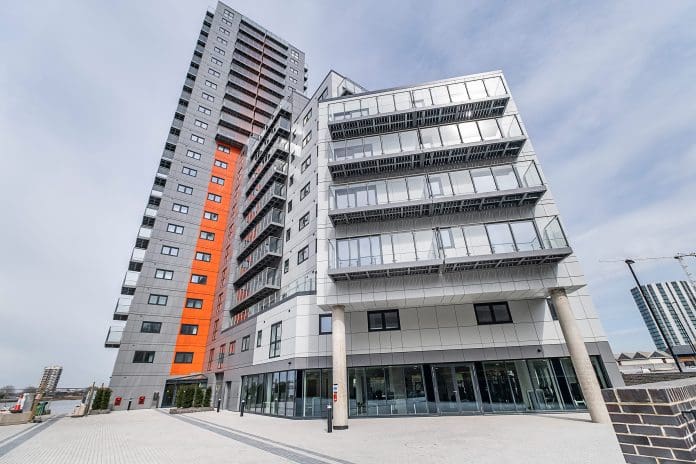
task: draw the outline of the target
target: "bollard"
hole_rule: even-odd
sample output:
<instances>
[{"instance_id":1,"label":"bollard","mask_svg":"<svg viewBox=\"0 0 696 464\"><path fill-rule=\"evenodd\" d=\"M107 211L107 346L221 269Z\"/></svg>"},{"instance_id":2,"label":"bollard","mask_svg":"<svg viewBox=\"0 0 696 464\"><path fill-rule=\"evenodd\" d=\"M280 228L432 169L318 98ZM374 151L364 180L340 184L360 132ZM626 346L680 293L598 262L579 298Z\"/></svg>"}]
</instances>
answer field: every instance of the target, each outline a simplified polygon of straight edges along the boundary
<instances>
[{"instance_id":1,"label":"bollard","mask_svg":"<svg viewBox=\"0 0 696 464\"><path fill-rule=\"evenodd\" d=\"M217 403L217 413L221 412L220 411L221 403L221 398L218 398Z\"/></svg>"},{"instance_id":2,"label":"bollard","mask_svg":"<svg viewBox=\"0 0 696 464\"><path fill-rule=\"evenodd\" d=\"M128 404L127 406L127 410L130 410L131 409L132 399L133 398L129 398Z\"/></svg>"},{"instance_id":3,"label":"bollard","mask_svg":"<svg viewBox=\"0 0 696 464\"><path fill-rule=\"evenodd\" d=\"M243 417L244 414L245 400L242 400L240 406L240 417Z\"/></svg>"},{"instance_id":4,"label":"bollard","mask_svg":"<svg viewBox=\"0 0 696 464\"><path fill-rule=\"evenodd\" d=\"M327 409L327 431L328 433L332 433L332 406L328 404Z\"/></svg>"}]
</instances>

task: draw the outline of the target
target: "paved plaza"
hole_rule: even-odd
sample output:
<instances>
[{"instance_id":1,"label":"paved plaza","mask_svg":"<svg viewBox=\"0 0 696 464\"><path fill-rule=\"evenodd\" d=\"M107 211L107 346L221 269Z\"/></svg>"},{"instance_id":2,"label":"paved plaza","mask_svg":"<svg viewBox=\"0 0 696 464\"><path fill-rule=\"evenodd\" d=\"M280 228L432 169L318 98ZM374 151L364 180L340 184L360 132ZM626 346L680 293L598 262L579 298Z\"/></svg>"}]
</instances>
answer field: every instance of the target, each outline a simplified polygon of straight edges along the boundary
<instances>
[{"instance_id":1,"label":"paved plaza","mask_svg":"<svg viewBox=\"0 0 696 464\"><path fill-rule=\"evenodd\" d=\"M326 434L325 421L280 419L248 414L243 417L231 412L170 415L160 410L141 410L80 418L56 417L42 424L0 427L0 464L80 464L165 464L210 462L342 464L361 463L536 463L624 463L611 427L590 423L586 414L526 415L510 416L440 417L353 419L348 430Z\"/></svg>"}]
</instances>

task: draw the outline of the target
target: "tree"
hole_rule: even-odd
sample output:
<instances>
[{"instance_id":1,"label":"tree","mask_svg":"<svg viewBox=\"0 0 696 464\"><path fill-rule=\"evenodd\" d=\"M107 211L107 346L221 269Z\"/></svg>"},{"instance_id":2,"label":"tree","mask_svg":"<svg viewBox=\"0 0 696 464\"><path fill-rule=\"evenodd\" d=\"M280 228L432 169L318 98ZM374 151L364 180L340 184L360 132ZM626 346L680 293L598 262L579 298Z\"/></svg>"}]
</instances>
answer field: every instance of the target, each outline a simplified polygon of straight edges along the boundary
<instances>
[{"instance_id":1,"label":"tree","mask_svg":"<svg viewBox=\"0 0 696 464\"><path fill-rule=\"evenodd\" d=\"M212 391L211 387L207 387L205 391L202 407L210 407L211 403L211 399Z\"/></svg>"},{"instance_id":2,"label":"tree","mask_svg":"<svg viewBox=\"0 0 696 464\"><path fill-rule=\"evenodd\" d=\"M98 410L102 409L101 404L102 406L103 389L101 388L97 388L94 395L92 406L92 410Z\"/></svg>"},{"instance_id":3,"label":"tree","mask_svg":"<svg viewBox=\"0 0 696 464\"><path fill-rule=\"evenodd\" d=\"M183 387L179 387L176 392L175 396L176 396L175 400L175 404L176 408L181 408L183 407L184 393L184 389Z\"/></svg>"},{"instance_id":4,"label":"tree","mask_svg":"<svg viewBox=\"0 0 696 464\"><path fill-rule=\"evenodd\" d=\"M10 398L14 396L15 392L15 387L12 385L6 385L0 388L0 398L4 398L6 397Z\"/></svg>"},{"instance_id":5,"label":"tree","mask_svg":"<svg viewBox=\"0 0 696 464\"><path fill-rule=\"evenodd\" d=\"M108 388L103 388L100 404L100 409L106 410L109 409L110 398L112 390Z\"/></svg>"},{"instance_id":6,"label":"tree","mask_svg":"<svg viewBox=\"0 0 696 464\"><path fill-rule=\"evenodd\" d=\"M203 398L204 394L202 389L198 387L194 387L193 407L201 407L203 400Z\"/></svg>"},{"instance_id":7,"label":"tree","mask_svg":"<svg viewBox=\"0 0 696 464\"><path fill-rule=\"evenodd\" d=\"M38 389L34 386L28 386L24 388L23 392L26 393L35 393L37 390Z\"/></svg>"},{"instance_id":8,"label":"tree","mask_svg":"<svg viewBox=\"0 0 696 464\"><path fill-rule=\"evenodd\" d=\"M194 396L194 391L195 387L193 386L187 386L185 391L184 398L184 402L183 406L184 408L188 408L192 407Z\"/></svg>"}]
</instances>

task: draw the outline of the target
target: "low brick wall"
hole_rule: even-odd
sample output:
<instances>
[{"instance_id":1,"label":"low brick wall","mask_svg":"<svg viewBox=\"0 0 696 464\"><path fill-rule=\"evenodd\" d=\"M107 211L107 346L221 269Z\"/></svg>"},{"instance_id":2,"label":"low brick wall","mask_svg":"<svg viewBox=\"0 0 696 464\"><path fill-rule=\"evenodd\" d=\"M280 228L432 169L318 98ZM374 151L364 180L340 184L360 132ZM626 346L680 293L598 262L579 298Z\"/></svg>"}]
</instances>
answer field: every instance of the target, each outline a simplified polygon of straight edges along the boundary
<instances>
[{"instance_id":1,"label":"low brick wall","mask_svg":"<svg viewBox=\"0 0 696 464\"><path fill-rule=\"evenodd\" d=\"M690 371L682 373L676 372L648 373L622 374L622 376L626 386L631 386L649 383L664 382L689 378L696 378L696 371Z\"/></svg>"},{"instance_id":2,"label":"low brick wall","mask_svg":"<svg viewBox=\"0 0 696 464\"><path fill-rule=\"evenodd\" d=\"M603 390L603 395L612 420L614 429L627 463L634 464L693 464L696 460L696 378L691 378Z\"/></svg>"}]
</instances>

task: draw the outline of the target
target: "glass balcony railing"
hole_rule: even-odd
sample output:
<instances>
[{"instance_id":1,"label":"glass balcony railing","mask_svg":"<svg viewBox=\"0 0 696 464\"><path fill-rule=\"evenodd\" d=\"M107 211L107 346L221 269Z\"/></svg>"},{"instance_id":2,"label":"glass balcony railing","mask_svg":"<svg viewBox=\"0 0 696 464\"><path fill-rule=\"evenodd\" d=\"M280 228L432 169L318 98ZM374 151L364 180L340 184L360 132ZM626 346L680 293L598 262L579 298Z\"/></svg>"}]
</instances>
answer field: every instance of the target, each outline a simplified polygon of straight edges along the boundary
<instances>
[{"instance_id":1,"label":"glass balcony railing","mask_svg":"<svg viewBox=\"0 0 696 464\"><path fill-rule=\"evenodd\" d=\"M240 238L241 236L241 249L238 257L243 258L262 240L270 235L275 231L284 227L284 212L278 208L273 208L266 213L251 230L248 223L244 222L242 224Z\"/></svg>"},{"instance_id":2,"label":"glass balcony railing","mask_svg":"<svg viewBox=\"0 0 696 464\"><path fill-rule=\"evenodd\" d=\"M288 171L288 165L286 161L278 159L271 164L265 165L268 167L262 177L257 177L252 180L246 192L247 197L250 198L257 195L265 190L271 180L285 179Z\"/></svg>"},{"instance_id":3,"label":"glass balcony railing","mask_svg":"<svg viewBox=\"0 0 696 464\"><path fill-rule=\"evenodd\" d=\"M238 266L238 277L236 283L238 285L249 279L249 275L253 273L253 270L264 264L268 264L269 261L274 258L280 258L282 255L283 242L281 238L273 236L267 238L248 255Z\"/></svg>"},{"instance_id":4,"label":"glass balcony railing","mask_svg":"<svg viewBox=\"0 0 696 464\"><path fill-rule=\"evenodd\" d=\"M556 262L570 254L568 244L557 217L506 222L447 227L340 239L330 241L330 276L335 280L344 280L356 278L386 277L396 275L441 272L527 264L542 264Z\"/></svg>"},{"instance_id":5,"label":"glass balcony railing","mask_svg":"<svg viewBox=\"0 0 696 464\"><path fill-rule=\"evenodd\" d=\"M119 348L121 343L123 332L123 327L110 326L109 330L104 344L105 348Z\"/></svg>"},{"instance_id":6,"label":"glass balcony railing","mask_svg":"<svg viewBox=\"0 0 696 464\"><path fill-rule=\"evenodd\" d=\"M116 306L113 317L114 320L127 320L129 313L130 306L132 302L133 296L121 296L118 300Z\"/></svg>"},{"instance_id":7,"label":"glass balcony railing","mask_svg":"<svg viewBox=\"0 0 696 464\"><path fill-rule=\"evenodd\" d=\"M256 275L249 281L236 291L236 308L241 308L248 307L267 296L271 293L280 289L280 272L275 268L267 267Z\"/></svg>"},{"instance_id":8,"label":"glass balcony railing","mask_svg":"<svg viewBox=\"0 0 696 464\"><path fill-rule=\"evenodd\" d=\"M285 201L286 195L285 185L275 181L260 197L256 197L245 206L244 217L244 222L247 224L252 224L257 221L260 217L268 208L280 205Z\"/></svg>"}]
</instances>

